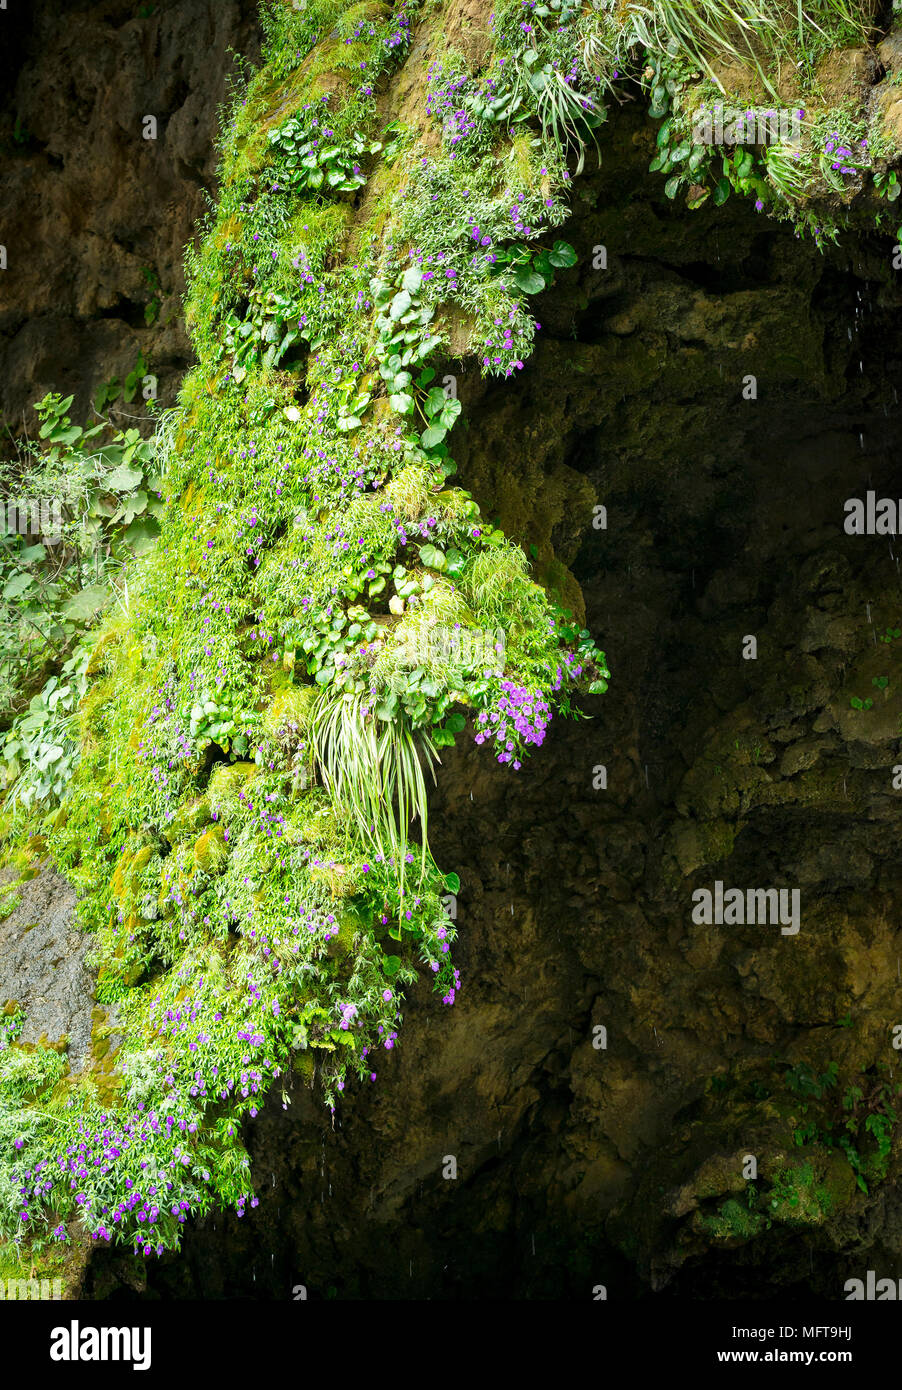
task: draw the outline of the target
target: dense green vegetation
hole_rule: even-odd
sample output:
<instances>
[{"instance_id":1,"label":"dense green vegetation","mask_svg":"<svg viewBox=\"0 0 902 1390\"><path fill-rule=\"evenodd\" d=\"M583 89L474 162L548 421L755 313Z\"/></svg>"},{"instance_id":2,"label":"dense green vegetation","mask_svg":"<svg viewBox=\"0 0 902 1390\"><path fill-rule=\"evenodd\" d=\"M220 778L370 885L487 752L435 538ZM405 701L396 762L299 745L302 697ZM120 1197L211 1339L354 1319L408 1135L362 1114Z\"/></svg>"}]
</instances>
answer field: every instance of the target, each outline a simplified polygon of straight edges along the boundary
<instances>
[{"instance_id":1,"label":"dense green vegetation","mask_svg":"<svg viewBox=\"0 0 902 1390\"><path fill-rule=\"evenodd\" d=\"M837 174L812 153L828 126L853 143L860 131L836 111L811 122L797 168L766 152L730 154L686 141L693 104L716 90L715 61L740 56L765 78L779 57L811 77L828 47L862 34L867 8L842 1L782 5L499 3L487 59L476 72L450 44L423 76L416 118L383 126L379 97L408 52L413 22L437 22L439 7L312 0L303 8L269 3L263 67L234 98L223 127L220 198L198 247L189 249L187 316L198 361L153 440L79 430L55 396L43 403L47 447L32 450L31 494L58 496L55 469L77 477L59 569L18 538L6 550L6 626L31 621L41 637L10 685L6 830L18 853L50 853L77 885L98 975L92 1066L73 1077L59 1049L21 1046L10 1024L0 1056L0 1231L38 1246L79 1216L95 1238L126 1240L145 1255L177 1247L184 1220L219 1203L255 1204L240 1125L288 1071L315 1072L330 1107L352 1081L372 1085L400 1033L404 992L423 976L449 1006L461 984L450 953L456 931L445 901L460 885L429 853L426 792L443 748L471 736L513 776L556 713L575 714L574 692L603 693L609 673L593 638L536 582L523 551L489 523L455 478L454 439L463 407L442 368L462 333L485 374L507 378L522 369L539 328L530 301L577 260L561 236L571 180L600 140L607 98L629 77L661 123L654 166L695 206L739 192L821 236L848 191L887 154L877 138ZM105 601L103 625L81 635Z\"/></svg>"}]
</instances>

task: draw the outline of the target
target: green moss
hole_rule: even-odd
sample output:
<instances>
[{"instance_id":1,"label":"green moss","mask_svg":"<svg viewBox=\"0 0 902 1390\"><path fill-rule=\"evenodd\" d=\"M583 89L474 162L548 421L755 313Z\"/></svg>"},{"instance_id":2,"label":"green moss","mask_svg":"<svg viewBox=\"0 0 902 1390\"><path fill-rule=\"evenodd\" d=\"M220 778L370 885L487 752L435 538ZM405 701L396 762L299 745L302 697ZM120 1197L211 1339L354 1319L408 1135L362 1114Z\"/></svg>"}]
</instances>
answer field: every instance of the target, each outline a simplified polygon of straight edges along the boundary
<instances>
[{"instance_id":1,"label":"green moss","mask_svg":"<svg viewBox=\"0 0 902 1390\"><path fill-rule=\"evenodd\" d=\"M57 1297L70 1298L75 1296L80 1279L83 1262L83 1250L59 1246L35 1249L29 1244L17 1246L8 1242L0 1242L0 1284L6 1285L10 1281L27 1281L29 1287L27 1293L28 1298Z\"/></svg>"},{"instance_id":2,"label":"green moss","mask_svg":"<svg viewBox=\"0 0 902 1390\"><path fill-rule=\"evenodd\" d=\"M174 842L201 829L211 821L212 813L210 795L208 794L187 802L179 808L169 825L169 838Z\"/></svg>"},{"instance_id":3,"label":"green moss","mask_svg":"<svg viewBox=\"0 0 902 1390\"><path fill-rule=\"evenodd\" d=\"M215 826L198 838L194 845L193 852L195 862L198 868L209 874L215 873L224 868L228 858L228 851L223 836L223 831L221 827Z\"/></svg>"},{"instance_id":4,"label":"green moss","mask_svg":"<svg viewBox=\"0 0 902 1390\"><path fill-rule=\"evenodd\" d=\"M439 386L444 321L471 325L486 374L512 375L534 340L526 289L473 246L474 218L498 247L511 243L511 200L545 234L566 218L566 153L538 109L539 133L528 138L485 120L467 148L455 148L435 125L421 142L418 119L384 139L377 97L408 52L408 28L418 9L310 2L302 14L268 6L265 62L225 121L221 196L198 251L189 253L187 316L198 360L160 434L160 541L129 573L128 599L95 647L80 715L81 758L46 844L78 888L82 923L93 932L98 981L90 1060L81 1076L66 1075L51 1047L16 1053L0 1082L0 1109L28 1101L26 1145L6 1173L66 1150L75 1134L137 1125L141 1142L120 1145L102 1208L145 1181L139 1155L177 1175L172 1196L193 1214L248 1200L249 1176L239 1125L297 1053L317 1069L330 1105L350 1079L370 1076L369 1051L396 1038L404 992L422 972L449 1003L456 991L444 876L428 851L424 765L461 732L469 713L495 709L510 685L543 712L553 698L567 713L572 665L604 687L604 657L533 581L522 553L453 485L452 434L461 404ZM456 658L452 669L417 650L435 627L506 634L485 659ZM181 1226L166 1205L151 1225L123 1221L113 1234L176 1248ZM70 1188L34 1202L34 1238L73 1213ZM297 113L303 135L316 128L316 185L292 163L299 142L284 124ZM557 24L541 38L549 59L570 53L578 32ZM330 142L365 151L352 175L328 153ZM550 241L542 285L573 260ZM513 728L507 737L522 757L527 748ZM545 556L560 593L568 581ZM534 263L517 245L512 265ZM149 1115L182 1121L170 1131ZM354 204L360 179L373 184Z\"/></svg>"},{"instance_id":5,"label":"green moss","mask_svg":"<svg viewBox=\"0 0 902 1390\"><path fill-rule=\"evenodd\" d=\"M264 733L273 738L277 738L283 730L302 735L308 726L311 712L315 698L315 692L308 686L297 687L290 684L276 693L262 716L262 725Z\"/></svg>"},{"instance_id":6,"label":"green moss","mask_svg":"<svg viewBox=\"0 0 902 1390\"><path fill-rule=\"evenodd\" d=\"M730 1243L743 1243L756 1237L765 1229L767 1222L766 1216L754 1208L758 1193L751 1187L745 1199L729 1198L720 1205L714 1214L702 1216L699 1221L700 1228L712 1241Z\"/></svg>"},{"instance_id":7,"label":"green moss","mask_svg":"<svg viewBox=\"0 0 902 1390\"><path fill-rule=\"evenodd\" d=\"M0 921L9 917L22 902L22 894L21 889L22 879L3 884L0 888Z\"/></svg>"},{"instance_id":8,"label":"green moss","mask_svg":"<svg viewBox=\"0 0 902 1390\"><path fill-rule=\"evenodd\" d=\"M248 785L257 775L257 764L250 762L238 762L230 764L219 763L214 767L210 776L206 801L215 813L226 816L238 810L240 801L247 791Z\"/></svg>"},{"instance_id":9,"label":"green moss","mask_svg":"<svg viewBox=\"0 0 902 1390\"><path fill-rule=\"evenodd\" d=\"M0 1116L27 1111L28 1143L15 1165L53 1159L79 1131L136 1123L143 1137L116 1156L114 1201L143 1180L139 1154L175 1173L183 1209L200 1216L218 1202L243 1206L251 1187L239 1126L285 1067L318 1074L332 1106L348 1079L371 1074L367 1051L395 1038L404 991L423 971L449 1002L456 991L444 876L428 852L425 787L417 773L475 717L480 732L513 688L536 710L570 711L573 673L599 693L607 683L604 656L580 627L581 594L550 539L569 498L590 506L589 487L566 480L535 505L534 565L452 480L458 401L439 384L448 356L475 357L486 375L513 376L533 347L532 296L573 263L571 250L554 235L567 218L571 165L592 143L610 73L644 49L641 76L661 128L656 163L670 196L754 195L801 227L831 227L849 203L848 177L826 170L817 144L833 125L853 141L866 115L828 100L823 41L854 40L854 23L794 26L794 11L781 11L758 45L738 52L735 24L700 46L688 12L671 5L638 43L636 7L565 7L534 25L535 71L579 71L570 94L525 79L521 5L499 4L478 68L445 43L430 76L408 52L407 25L419 9L312 0L303 8L267 5L265 61L225 120L220 201L188 266L187 319L198 359L160 436L163 507L159 545L129 572L128 610L109 624L95 649L80 715L82 758L46 842L79 891L83 924L93 931L99 978L90 1064L82 1078L64 1075L51 1048L9 1049L0 1083ZM764 78L777 56L824 96L797 167L768 154L723 162L721 151L682 149L694 99L714 91L714 64L735 93ZM796 1125L814 1154L773 1174L764 1215L752 1187L701 1218L716 1240L749 1240L772 1220L820 1222L842 1189L825 1136L838 1136L837 1115ZM726 775L718 752L704 769L708 816L674 850L683 872L731 853L739 798L765 778L749 759ZM860 1185L884 1172L892 1109L883 1095L877 1134L854 1097L842 1120L859 1147L839 1160ZM474 119L466 133L423 119L426 89L455 81ZM317 123L319 187L298 178L288 118ZM493 636L486 659L436 657L429 639L443 630ZM324 151L356 138L363 143L361 201ZM615 366L626 390L658 369L644 351L617 344ZM164 1210L151 1233L125 1221L116 1234L176 1248L181 1224ZM528 526L519 487L497 481L499 517L514 530ZM383 130L387 84L406 57L398 120ZM37 1230L72 1210L61 1190L34 1211ZM786 1128L794 1101L741 1095L741 1104L767 1106ZM147 1121L162 1108L185 1125L171 1134ZM122 1047L111 1046L111 1002ZM518 760L528 749L508 730ZM890 158L885 139L870 160Z\"/></svg>"}]
</instances>

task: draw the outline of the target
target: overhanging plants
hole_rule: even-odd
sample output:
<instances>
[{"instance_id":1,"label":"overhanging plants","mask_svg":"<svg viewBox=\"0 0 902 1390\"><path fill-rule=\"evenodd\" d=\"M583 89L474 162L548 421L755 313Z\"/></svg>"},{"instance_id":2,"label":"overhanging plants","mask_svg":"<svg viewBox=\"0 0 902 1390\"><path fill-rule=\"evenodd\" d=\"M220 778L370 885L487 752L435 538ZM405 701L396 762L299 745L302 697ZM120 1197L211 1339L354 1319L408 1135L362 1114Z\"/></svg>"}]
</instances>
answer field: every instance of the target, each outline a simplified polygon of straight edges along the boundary
<instances>
[{"instance_id":1,"label":"overhanging plants","mask_svg":"<svg viewBox=\"0 0 902 1390\"><path fill-rule=\"evenodd\" d=\"M413 121L379 150L386 82L408 55L415 3L361 23L332 0L309 0L304 10L268 5L265 63L226 118L220 200L189 267L188 315L198 359L160 436L158 457L129 433L109 442L96 485L100 527L126 531L150 517L161 532L156 545L129 545L123 603L108 611L89 662L38 700L16 748L40 779L53 771L41 820L21 816L30 773L20 765L5 805L22 839L38 828L79 890L83 924L92 931L99 1006L116 1008L121 1045L109 1074L90 1069L59 1087L59 1066L47 1049L0 1068L0 1231L20 1242L66 1241L79 1217L95 1239L126 1241L142 1256L177 1248L187 1219L227 1203L243 1214L253 1197L241 1126L272 1090L289 1106L288 1071L315 1078L332 1109L354 1084L373 1084L400 1039L405 989L423 975L449 1007L460 989L446 895L462 888L458 874L437 869L428 846L428 793L441 750L466 735L509 776L546 740L553 718L580 714L575 694L603 694L611 673L592 636L535 583L525 555L452 479L464 408L445 373L452 332L469 323L465 354L500 379L523 369L537 330L530 299L575 266L577 251L554 234L567 218L572 164L584 157L623 59L650 97L667 189L721 202L734 191L800 201L814 157L699 149L687 138L685 94L725 55L755 62L798 45L798 9L752 0L646 4L498 4L485 61L476 68L451 53L445 87L426 98L442 129L423 137ZM845 115L823 123L815 164L838 192L865 162L857 124ZM845 32L858 10L811 1L803 16L805 67L824 35ZM88 451L59 398L48 404L49 437L61 469ZM319 45L338 35L347 50L329 103L314 91ZM273 116L273 90L290 91L291 111ZM427 74L412 67L410 92L430 90Z\"/></svg>"},{"instance_id":2,"label":"overhanging plants","mask_svg":"<svg viewBox=\"0 0 902 1390\"><path fill-rule=\"evenodd\" d=\"M227 116L220 202L189 265L188 315L199 360L163 433L157 543L127 563L127 600L106 613L77 713L78 747L39 825L57 863L78 884L82 922L92 933L99 1007L115 1007L120 1045L110 1071L89 1067L59 1090L57 1064L35 1065L24 1101L19 1070L0 1068L0 1231L32 1246L67 1240L78 1217L96 1240L122 1240L143 1256L178 1248L184 1222L225 1202L242 1214L254 1200L241 1131L263 1100L292 1071L315 1077L333 1109L350 1083L372 1084L398 1042L406 987L423 975L448 1007L461 986L450 952L457 932L445 899L461 879L436 867L428 846L428 792L442 749L468 733L512 775L577 689L605 685L605 658L586 634L567 628L521 556L466 492L449 484L462 404L441 382L449 315L462 307L477 325L471 346L487 375L521 370L535 331L527 298L574 264L572 247L545 234L566 218L567 155L590 128L595 101L584 73L576 96L565 80L579 47L580 10L550 3L519 77L533 125L515 150L503 121L484 120L478 155L395 138L383 187L355 206L379 156L377 90L407 56L415 3L347 32L351 77L327 104L312 91L311 50L336 27L335 4L311 0L303 11L268 6L265 64ZM294 114L272 123L272 85L292 79ZM510 25L498 38L497 59L511 49ZM506 559L506 584L490 580Z\"/></svg>"},{"instance_id":3,"label":"overhanging plants","mask_svg":"<svg viewBox=\"0 0 902 1390\"><path fill-rule=\"evenodd\" d=\"M95 1239L126 1241L142 1256L177 1248L187 1219L227 1203L241 1214L254 1202L241 1128L272 1090L289 1106L288 1071L315 1078L332 1109L352 1084L373 1084L400 1039L405 989L423 975L449 1007L461 986L451 955L456 930L444 900L461 878L438 870L428 848L428 793L441 750L466 734L510 776L546 739L552 719L577 714L576 693L604 693L610 672L592 636L534 582L525 555L452 479L463 406L444 372L455 319L474 325L466 346L485 374L505 378L524 368L536 329L530 299L575 265L576 251L553 233L567 219L571 163L584 158L623 60L649 95L668 192L722 201L734 191L799 201L810 165L779 149L765 157L696 148L686 135L684 95L726 55L765 65L765 55L793 52L807 73L824 36L848 31L859 11L842 2L778 7L760 0L641 4L499 3L484 64L450 54L444 88L427 96L441 138L422 138L414 120L379 150L386 82L407 56L416 3L362 22L331 0L309 0L305 9L268 5L265 63L226 118L220 200L189 267L188 313L198 360L160 437L160 486L143 442L127 436L110 442L97 506L111 529L154 518L160 541L127 561L127 601L109 611L77 684L46 689L16 750L52 779L41 820L21 816L29 772L21 766L5 804L22 838L40 828L57 862L76 882L98 969L97 1004L116 1008L121 1044L111 1071L61 1079L48 1048L0 1067L0 1231L22 1243L65 1242L79 1217ZM865 162L857 125L844 114L824 123L815 163L837 192ZM47 418L61 468L86 449L58 397ZM337 35L346 49L329 103L314 91L319 45ZM291 111L273 116L273 90L290 91ZM410 92L430 90L428 75L412 67Z\"/></svg>"}]
</instances>

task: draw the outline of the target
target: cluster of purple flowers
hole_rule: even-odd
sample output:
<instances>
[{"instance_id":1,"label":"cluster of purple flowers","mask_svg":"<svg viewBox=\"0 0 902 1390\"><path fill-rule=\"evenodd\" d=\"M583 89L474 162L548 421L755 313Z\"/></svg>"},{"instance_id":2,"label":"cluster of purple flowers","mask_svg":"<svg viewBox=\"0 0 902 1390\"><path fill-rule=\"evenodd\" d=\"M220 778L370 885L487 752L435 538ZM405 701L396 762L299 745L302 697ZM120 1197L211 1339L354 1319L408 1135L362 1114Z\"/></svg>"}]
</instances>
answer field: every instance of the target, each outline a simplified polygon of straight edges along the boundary
<instances>
[{"instance_id":1,"label":"cluster of purple flowers","mask_svg":"<svg viewBox=\"0 0 902 1390\"><path fill-rule=\"evenodd\" d=\"M455 967L453 972L454 978L453 985L449 986L448 992L442 997L442 1002L451 1006L455 1001L456 995L460 987L460 971Z\"/></svg>"},{"instance_id":2,"label":"cluster of purple flowers","mask_svg":"<svg viewBox=\"0 0 902 1390\"><path fill-rule=\"evenodd\" d=\"M524 221L520 205L525 201L524 195L520 194L513 205L509 209L510 216L513 222L515 232L526 237L533 235L533 230Z\"/></svg>"},{"instance_id":3,"label":"cluster of purple flowers","mask_svg":"<svg viewBox=\"0 0 902 1390\"><path fill-rule=\"evenodd\" d=\"M396 26L394 30L385 41L386 47L390 50L409 44L410 38L410 17L406 14L403 2L396 17Z\"/></svg>"},{"instance_id":4,"label":"cluster of purple flowers","mask_svg":"<svg viewBox=\"0 0 902 1390\"><path fill-rule=\"evenodd\" d=\"M582 674L583 668L575 654L569 652L564 655L564 667L557 666L552 689L556 694L563 686L565 673L570 679L575 680Z\"/></svg>"},{"instance_id":5,"label":"cluster of purple flowers","mask_svg":"<svg viewBox=\"0 0 902 1390\"><path fill-rule=\"evenodd\" d=\"M170 769L187 766L195 756L193 740L181 722L175 707L178 681L171 675L158 689L159 704L153 706L145 722L146 737L138 744L137 757L149 765L152 778L163 801L163 814L166 821L172 820L179 800L181 785L177 775Z\"/></svg>"},{"instance_id":6,"label":"cluster of purple flowers","mask_svg":"<svg viewBox=\"0 0 902 1390\"><path fill-rule=\"evenodd\" d=\"M510 360L506 363L505 377L510 377L515 369L522 370L524 365L521 359L516 356L516 343L514 339L513 329L509 325L514 323L518 312L514 307L508 314L509 324L505 326L501 318L494 318L493 325L501 329L504 338L494 336L494 330L485 338L485 348L496 350L494 356L485 355L482 360L484 366L501 365L504 359L498 353L507 355Z\"/></svg>"},{"instance_id":7,"label":"cluster of purple flowers","mask_svg":"<svg viewBox=\"0 0 902 1390\"><path fill-rule=\"evenodd\" d=\"M862 139L859 143L862 154L858 156L842 142L841 136L836 132L832 132L825 141L824 154L834 156L831 168L843 174L855 175L859 170L853 162L857 157L867 161L868 140Z\"/></svg>"},{"instance_id":8,"label":"cluster of purple flowers","mask_svg":"<svg viewBox=\"0 0 902 1390\"><path fill-rule=\"evenodd\" d=\"M505 764L510 762L516 771L522 766L516 755L526 745L542 745L551 716L550 708L541 691L518 686L510 681L501 681L502 692L494 709L481 712L478 717L479 731L474 738L477 745L493 739L501 751L497 753L497 762Z\"/></svg>"},{"instance_id":9,"label":"cluster of purple flowers","mask_svg":"<svg viewBox=\"0 0 902 1390\"><path fill-rule=\"evenodd\" d=\"M17 1008L13 1014L3 1017L0 1023L0 1051L17 1039L21 1030L26 1016Z\"/></svg>"},{"instance_id":10,"label":"cluster of purple flowers","mask_svg":"<svg viewBox=\"0 0 902 1390\"><path fill-rule=\"evenodd\" d=\"M476 119L460 102L458 94L468 81L467 75L463 75L451 80L443 87L434 86L443 75L441 62L435 62L427 72L427 81L430 85L426 100L426 111L429 116L442 121L445 140L450 145L456 145L476 128Z\"/></svg>"}]
</instances>

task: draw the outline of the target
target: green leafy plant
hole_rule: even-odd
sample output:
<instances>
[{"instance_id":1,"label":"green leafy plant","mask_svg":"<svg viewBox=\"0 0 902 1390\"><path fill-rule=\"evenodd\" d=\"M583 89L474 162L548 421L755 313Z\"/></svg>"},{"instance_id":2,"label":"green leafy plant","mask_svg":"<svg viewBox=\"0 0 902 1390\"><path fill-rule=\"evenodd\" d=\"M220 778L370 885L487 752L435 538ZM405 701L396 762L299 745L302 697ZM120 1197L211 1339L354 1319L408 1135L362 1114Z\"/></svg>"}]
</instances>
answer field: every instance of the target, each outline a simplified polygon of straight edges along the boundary
<instances>
[{"instance_id":1,"label":"green leafy plant","mask_svg":"<svg viewBox=\"0 0 902 1390\"><path fill-rule=\"evenodd\" d=\"M311 108L291 118L268 135L271 152L278 157L278 176L294 189L343 193L353 192L367 181L359 161L382 150L381 142L369 141L357 133L339 142L330 141L330 132L325 131L310 113Z\"/></svg>"},{"instance_id":2,"label":"green leafy plant","mask_svg":"<svg viewBox=\"0 0 902 1390\"><path fill-rule=\"evenodd\" d=\"M551 57L544 61L538 46L530 44L520 48L509 56L505 65L479 91L468 94L466 100L476 120L505 124L535 116L547 138L559 146L575 148L577 154L576 174L582 172L588 143L595 128L604 121L606 113L597 104L592 94L567 80L558 63Z\"/></svg>"},{"instance_id":3,"label":"green leafy plant","mask_svg":"<svg viewBox=\"0 0 902 1390\"><path fill-rule=\"evenodd\" d=\"M495 262L492 268L492 274L512 276L514 285L525 293L531 295L542 292L553 282L555 271L575 265L577 261L576 251L568 242L558 239L551 249L533 249L523 243L497 248Z\"/></svg>"},{"instance_id":4,"label":"green leafy plant","mask_svg":"<svg viewBox=\"0 0 902 1390\"><path fill-rule=\"evenodd\" d=\"M2 696L8 712L21 709L20 691L27 691L26 701L47 676L46 663L53 662L58 670L110 595L113 581L127 557L145 552L156 537L163 506L155 473L156 446L133 429L120 431L103 422L86 429L73 423L68 413L73 398L50 394L36 406L40 427L37 440L29 442L4 469L3 488L24 531L8 530L0 539L0 659L8 681ZM38 522L44 534L33 532ZM24 532L25 520L33 534Z\"/></svg>"},{"instance_id":5,"label":"green leafy plant","mask_svg":"<svg viewBox=\"0 0 902 1390\"><path fill-rule=\"evenodd\" d=\"M141 267L141 273L147 285L151 296L144 308L144 317L145 323L148 327L152 326L158 319L162 301L160 281L156 272L151 267Z\"/></svg>"},{"instance_id":6,"label":"green leafy plant","mask_svg":"<svg viewBox=\"0 0 902 1390\"><path fill-rule=\"evenodd\" d=\"M80 743L75 726L77 706L87 687L87 668L91 654L90 647L81 647L63 665L60 677L52 676L40 692L32 698L25 713L15 720L10 731L0 737L0 756L5 784L10 788L9 807L15 807L19 803L26 808L51 797L59 800L80 757Z\"/></svg>"},{"instance_id":7,"label":"green leafy plant","mask_svg":"<svg viewBox=\"0 0 902 1390\"><path fill-rule=\"evenodd\" d=\"M404 414L409 413L414 405L408 389L412 381L411 368L418 369L440 344L441 339L429 330L435 315L435 306L426 302L422 270L414 266L399 273L393 283L378 277L372 278L369 285L377 312L375 319L376 343L375 348L379 372L386 384L390 398L397 398L393 408Z\"/></svg>"},{"instance_id":8,"label":"green leafy plant","mask_svg":"<svg viewBox=\"0 0 902 1390\"><path fill-rule=\"evenodd\" d=\"M888 202L893 202L897 200L902 190L897 171L893 169L888 169L875 175L874 180L874 191L878 197L883 198Z\"/></svg>"},{"instance_id":9,"label":"green leafy plant","mask_svg":"<svg viewBox=\"0 0 902 1390\"><path fill-rule=\"evenodd\" d=\"M25 1021L25 1014L16 1001L9 1001L0 1012L0 1050L7 1048L18 1038Z\"/></svg>"},{"instance_id":10,"label":"green leafy plant","mask_svg":"<svg viewBox=\"0 0 902 1390\"><path fill-rule=\"evenodd\" d=\"M830 1095L838 1086L838 1063L832 1063L818 1076L808 1064L800 1063L786 1071L784 1078L787 1088L802 1101L801 1114L812 1116L793 1130L793 1139L798 1146L819 1145L828 1149L837 1148L844 1154L855 1174L857 1186L867 1195L870 1182L879 1181L885 1176L899 1119L895 1104L899 1088L878 1074L861 1073L859 1082L848 1085L842 1093L839 1107L829 1103Z\"/></svg>"},{"instance_id":11,"label":"green leafy plant","mask_svg":"<svg viewBox=\"0 0 902 1390\"><path fill-rule=\"evenodd\" d=\"M139 353L134 366L121 383L116 376L102 385L95 394L94 405L98 414L102 414L121 397L124 403L129 404L134 400L140 385L148 370L148 364L142 352Z\"/></svg>"},{"instance_id":12,"label":"green leafy plant","mask_svg":"<svg viewBox=\"0 0 902 1390\"><path fill-rule=\"evenodd\" d=\"M216 361L228 356L231 366L231 376L236 383L243 381L251 364L258 361L264 369L277 367L294 342L305 339L314 350L321 341L308 338L302 325L300 309L295 297L260 287L249 291L246 311L243 317L232 311L225 318L222 341L216 353Z\"/></svg>"}]
</instances>

